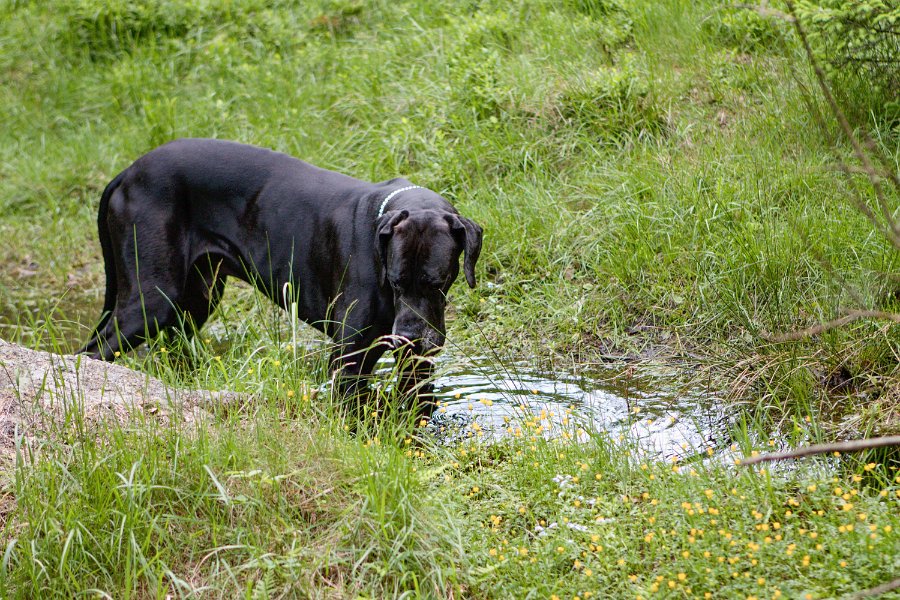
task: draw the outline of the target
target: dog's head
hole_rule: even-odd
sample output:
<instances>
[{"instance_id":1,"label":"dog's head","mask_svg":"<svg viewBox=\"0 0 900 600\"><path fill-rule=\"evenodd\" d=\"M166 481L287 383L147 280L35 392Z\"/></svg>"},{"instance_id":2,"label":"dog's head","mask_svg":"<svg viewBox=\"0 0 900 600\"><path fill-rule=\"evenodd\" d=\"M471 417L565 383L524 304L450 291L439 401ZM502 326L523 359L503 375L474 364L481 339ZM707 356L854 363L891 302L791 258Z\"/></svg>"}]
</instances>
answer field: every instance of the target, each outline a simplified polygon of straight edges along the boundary
<instances>
[{"instance_id":1,"label":"dog's head","mask_svg":"<svg viewBox=\"0 0 900 600\"><path fill-rule=\"evenodd\" d=\"M399 340L409 340L416 354L423 355L436 352L443 346L445 339L445 327L444 316L447 293L459 274L459 256L464 253L463 270L469 286L475 288L475 267L482 245L482 228L472 221L452 212L428 209L424 210L399 210L386 213L376 221L376 251L381 268L380 281L382 286L389 285L394 294L395 316L392 333Z\"/></svg>"}]
</instances>

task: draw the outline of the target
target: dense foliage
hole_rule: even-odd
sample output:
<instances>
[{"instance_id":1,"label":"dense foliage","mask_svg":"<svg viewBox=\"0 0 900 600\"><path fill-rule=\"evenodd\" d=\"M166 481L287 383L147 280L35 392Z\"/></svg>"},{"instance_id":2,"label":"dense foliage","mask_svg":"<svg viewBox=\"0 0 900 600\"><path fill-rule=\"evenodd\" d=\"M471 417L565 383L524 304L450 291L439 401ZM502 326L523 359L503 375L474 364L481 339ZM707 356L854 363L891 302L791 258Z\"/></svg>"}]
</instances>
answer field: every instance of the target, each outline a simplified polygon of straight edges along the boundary
<instances>
[{"instance_id":1,"label":"dense foliage","mask_svg":"<svg viewBox=\"0 0 900 600\"><path fill-rule=\"evenodd\" d=\"M897 91L900 87L900 3L895 0L806 0L798 3L798 13L804 26L808 29L820 55L840 90L852 85L864 87L878 100L871 106L853 106L856 110L874 109L879 117L895 124L900 120L900 103L897 98ZM864 102L865 95L856 94L848 100L852 103Z\"/></svg>"}]
</instances>

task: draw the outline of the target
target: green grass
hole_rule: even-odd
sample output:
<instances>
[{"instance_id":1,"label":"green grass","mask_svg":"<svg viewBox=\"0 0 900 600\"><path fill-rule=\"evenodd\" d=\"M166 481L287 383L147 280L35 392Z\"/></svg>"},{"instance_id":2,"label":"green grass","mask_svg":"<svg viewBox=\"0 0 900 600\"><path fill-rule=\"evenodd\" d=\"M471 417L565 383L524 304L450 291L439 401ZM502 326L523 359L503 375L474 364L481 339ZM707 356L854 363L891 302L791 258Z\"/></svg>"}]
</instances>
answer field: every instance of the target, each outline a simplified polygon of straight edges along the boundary
<instances>
[{"instance_id":1,"label":"green grass","mask_svg":"<svg viewBox=\"0 0 900 600\"><path fill-rule=\"evenodd\" d=\"M477 290L454 287L449 325L455 353L592 363L610 355L686 359L727 392L751 432L735 432L742 453L765 448L770 430L792 442L898 427L900 327L865 320L807 341L770 345L760 333L805 327L851 306L898 311L898 256L848 201L853 188L871 201L867 187L838 173L834 158L850 151L820 132L803 97L812 84L788 27L717 2L606 0L495 2L212 0L187 5L167 0L0 3L0 337L32 346L70 352L88 336L102 305L103 273L95 222L100 192L112 176L154 146L179 136L213 136L268 146L365 180L403 176L442 193L486 229ZM385 400L377 418L352 436L320 387L327 346L306 340L296 349L285 317L246 287L231 286L221 311L193 341L162 339L123 362L175 385L251 392L257 401L241 410L212 415L194 430L154 424L59 431L8 471L4 481L2 593L12 597L69 597L95 589L114 597L212 596L297 597L575 597L699 596L728 597L830 597L865 588L897 576L898 474L888 456L760 474L714 460L673 467L601 438L577 445L518 437L493 445L437 446ZM863 122L894 163L900 151L889 124ZM561 496L554 475L582 478ZM544 538L534 533L541 522L559 524ZM850 297L839 278L861 290L861 300ZM564 518L589 530L567 529Z\"/></svg>"},{"instance_id":2,"label":"green grass","mask_svg":"<svg viewBox=\"0 0 900 600\"><path fill-rule=\"evenodd\" d=\"M5 4L0 69L9 83L0 93L0 113L6 126L0 140L1 307L6 319L25 320L24 312L68 319L68 348L87 335L102 295L102 273L93 221L100 190L115 173L152 147L178 136L216 136L269 146L362 178L380 181L400 174L439 191L488 230L479 270L494 287L453 293L463 318L453 322L454 339L472 348L482 342L468 323L477 319L491 344L516 354L655 354L711 357L724 385L736 380L735 362L752 361L752 392L798 402L794 389L818 388L835 373L846 373L858 391L881 394L897 381L898 328L863 321L811 341L781 345L764 343L760 331L785 331L835 317L841 308L860 304L839 286L836 274L862 291L864 307L896 310L897 255L848 201L849 183L836 172L832 148L811 117L798 80L811 87L788 27L711 2L611 2L445 4L321 2L298 7L275 0L201 3L191 8L162 0L133 3L68 0L53 11L43 4ZM897 136L881 131L884 153L897 156ZM4 335L27 340L29 326Z\"/></svg>"},{"instance_id":3,"label":"green grass","mask_svg":"<svg viewBox=\"0 0 900 600\"><path fill-rule=\"evenodd\" d=\"M239 377L258 387L256 400L239 409L224 410L188 425L162 425L151 415L126 427L85 424L77 406L71 406L67 423L34 446L20 445L16 468L4 488L3 560L0 564L0 586L6 597L71 597L86 593L106 597L408 597L587 598L688 597L829 598L876 585L895 575L900 521L900 476L896 464L876 457L807 463L795 469L750 469L732 465L729 453L668 461L653 457L629 439L596 435L575 444L580 424L573 420L550 441L541 436L539 416L524 412L510 424L521 431L498 443L483 443L478 433L447 447L389 405L364 419L353 435L326 396L313 396L304 361L293 362L293 348L270 344ZM199 353L197 369L211 373L237 357ZM173 351L158 349L142 366L165 373ZM735 457L752 451L751 427L736 431ZM793 426L796 439L816 437L815 425L801 419Z\"/></svg>"}]
</instances>

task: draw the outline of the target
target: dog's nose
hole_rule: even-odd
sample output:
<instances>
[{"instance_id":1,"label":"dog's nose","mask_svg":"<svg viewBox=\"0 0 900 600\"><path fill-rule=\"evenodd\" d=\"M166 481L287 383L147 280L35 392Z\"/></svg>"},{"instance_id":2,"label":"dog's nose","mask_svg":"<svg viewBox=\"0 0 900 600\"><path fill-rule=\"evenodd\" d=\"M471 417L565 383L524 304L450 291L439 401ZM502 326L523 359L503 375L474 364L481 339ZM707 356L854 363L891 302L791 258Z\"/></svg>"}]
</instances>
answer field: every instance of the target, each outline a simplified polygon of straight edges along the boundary
<instances>
[{"instance_id":1,"label":"dog's nose","mask_svg":"<svg viewBox=\"0 0 900 600\"><path fill-rule=\"evenodd\" d=\"M422 339L414 334L395 333L391 339L394 349L408 349L417 352L420 345L422 345Z\"/></svg>"},{"instance_id":2,"label":"dog's nose","mask_svg":"<svg viewBox=\"0 0 900 600\"><path fill-rule=\"evenodd\" d=\"M427 337L427 335L415 334L407 334L397 333L392 338L393 347L396 351L402 349L415 355L422 356L435 352L440 347Z\"/></svg>"}]
</instances>

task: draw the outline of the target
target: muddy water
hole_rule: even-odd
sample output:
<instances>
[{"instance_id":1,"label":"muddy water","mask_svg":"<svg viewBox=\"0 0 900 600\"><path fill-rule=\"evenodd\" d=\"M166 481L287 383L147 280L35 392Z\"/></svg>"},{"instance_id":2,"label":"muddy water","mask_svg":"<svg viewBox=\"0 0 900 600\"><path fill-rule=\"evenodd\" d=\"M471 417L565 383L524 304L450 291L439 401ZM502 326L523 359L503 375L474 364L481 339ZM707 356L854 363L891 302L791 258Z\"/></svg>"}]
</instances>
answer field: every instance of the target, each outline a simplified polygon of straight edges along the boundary
<instances>
[{"instance_id":1,"label":"muddy water","mask_svg":"<svg viewBox=\"0 0 900 600\"><path fill-rule=\"evenodd\" d=\"M622 365L575 367L564 370L552 370L521 363L502 364L486 358L461 358L447 354L439 360L436 391L444 405L436 418L439 424L456 424L464 437L492 437L500 435L531 435L535 428L519 433L518 428L523 421L535 421L541 427L538 433L546 437L564 436L585 439L590 432L608 436L614 441L625 439L638 442L643 451L667 456L685 456L721 448L729 443L728 433L731 423L719 399L707 389L684 386L684 371L651 365L629 367Z\"/></svg>"}]
</instances>

